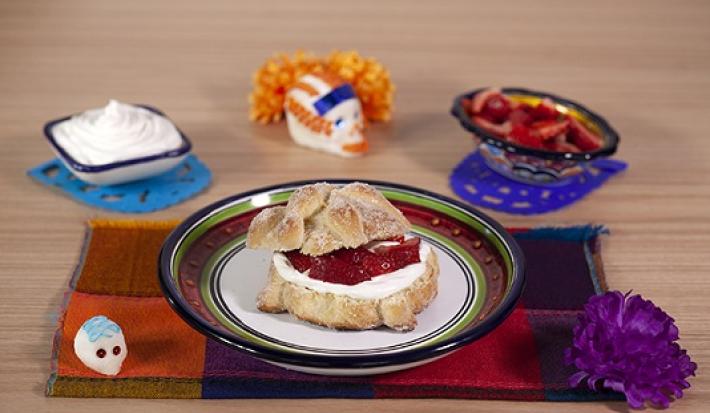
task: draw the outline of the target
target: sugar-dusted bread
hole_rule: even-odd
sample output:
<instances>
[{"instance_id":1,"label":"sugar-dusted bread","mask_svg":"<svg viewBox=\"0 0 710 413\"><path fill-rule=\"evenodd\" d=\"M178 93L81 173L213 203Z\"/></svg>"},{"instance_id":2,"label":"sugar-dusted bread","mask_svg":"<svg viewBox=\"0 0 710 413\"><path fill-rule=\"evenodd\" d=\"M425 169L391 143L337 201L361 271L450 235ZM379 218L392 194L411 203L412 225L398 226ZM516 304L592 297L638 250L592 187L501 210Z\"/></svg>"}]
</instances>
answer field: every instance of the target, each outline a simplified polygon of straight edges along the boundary
<instances>
[{"instance_id":1,"label":"sugar-dusted bread","mask_svg":"<svg viewBox=\"0 0 710 413\"><path fill-rule=\"evenodd\" d=\"M326 183L320 183L301 187L292 194L286 206L278 206L263 210L252 220L247 237L247 247L257 249L268 249L276 251L285 251L299 249L302 253L313 256L319 256L344 247L355 248L373 240L382 240L402 235L410 229L410 224L400 211L393 206L383 195L369 185L361 183L352 183L339 188Z\"/></svg>"},{"instance_id":2,"label":"sugar-dusted bread","mask_svg":"<svg viewBox=\"0 0 710 413\"><path fill-rule=\"evenodd\" d=\"M371 329L383 325L399 331L408 331L414 329L417 323L415 316L425 308L437 294L439 269L436 254L432 252L427 256L425 272L408 287L381 299L356 299L346 295L317 292L285 280L280 276L272 262L269 272L267 284L257 298L257 308L265 312L278 313L287 311L298 318L312 323L336 329L353 330Z\"/></svg>"}]
</instances>

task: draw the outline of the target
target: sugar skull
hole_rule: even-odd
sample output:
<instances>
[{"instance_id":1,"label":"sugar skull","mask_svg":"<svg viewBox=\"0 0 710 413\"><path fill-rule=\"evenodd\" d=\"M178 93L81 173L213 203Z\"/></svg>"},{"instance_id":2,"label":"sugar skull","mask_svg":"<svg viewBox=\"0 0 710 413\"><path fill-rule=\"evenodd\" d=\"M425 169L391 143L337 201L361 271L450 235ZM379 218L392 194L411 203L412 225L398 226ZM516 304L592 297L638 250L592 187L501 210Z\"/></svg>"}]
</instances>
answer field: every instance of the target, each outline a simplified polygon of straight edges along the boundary
<instances>
[{"instance_id":1,"label":"sugar skull","mask_svg":"<svg viewBox=\"0 0 710 413\"><path fill-rule=\"evenodd\" d=\"M93 370L103 374L112 376L118 374L125 359L127 354L127 349L124 336L119 326L115 322L102 315L89 318L80 328L77 333L74 340L74 350L78 358L88 367Z\"/></svg>"},{"instance_id":2,"label":"sugar skull","mask_svg":"<svg viewBox=\"0 0 710 413\"><path fill-rule=\"evenodd\" d=\"M322 73L303 75L287 93L285 101L285 110L289 131L295 142L301 145L348 157L364 154L367 150L368 144L363 134L364 122L361 105L351 85L335 75L326 72Z\"/></svg>"}]
</instances>

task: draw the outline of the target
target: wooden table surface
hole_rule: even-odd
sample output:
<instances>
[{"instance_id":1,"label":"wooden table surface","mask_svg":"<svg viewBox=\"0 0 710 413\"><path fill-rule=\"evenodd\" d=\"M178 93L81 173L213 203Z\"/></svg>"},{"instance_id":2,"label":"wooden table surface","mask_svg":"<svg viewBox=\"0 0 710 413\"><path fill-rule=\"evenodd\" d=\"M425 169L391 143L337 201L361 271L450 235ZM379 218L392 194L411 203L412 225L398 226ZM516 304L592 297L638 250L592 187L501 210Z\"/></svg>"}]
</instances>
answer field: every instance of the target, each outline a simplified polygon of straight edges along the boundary
<instances>
[{"instance_id":1,"label":"wooden table surface","mask_svg":"<svg viewBox=\"0 0 710 413\"><path fill-rule=\"evenodd\" d=\"M46 120L105 104L108 98L152 104L166 111L193 140L196 153L214 170L214 183L205 194L166 211L140 216L149 219L180 218L215 200L254 187L305 178L342 177L391 180L451 195L447 182L448 171L474 146L447 111L453 96L468 89L488 85L522 86L549 91L581 101L607 117L623 136L618 157L630 162L630 169L584 201L563 211L531 218L490 213L505 225L603 223L612 230L604 246L605 266L611 288L641 293L674 315L681 332L681 342L699 365L700 376L690 380L693 386L673 411L700 411L710 403L710 334L708 330L710 298L710 2L526 1L394 2L362 0L340 4L332 1L191 2L179 5L169 1L4 1L0 2L0 189L0 348L0 411L94 412L99 410L184 411L327 411L349 412L369 410L420 411L624 411L625 403L526 403L498 401L407 400L225 400L219 401L47 399L44 395L56 311L79 252L86 219L98 216L130 217L92 209L31 182L24 171L52 157L40 129ZM247 121L247 100L252 72L274 51L307 48L323 54L335 48L355 49L378 58L389 68L398 88L393 123L370 127L371 153L363 159L347 160L306 150L291 144L285 125L259 126Z\"/></svg>"}]
</instances>

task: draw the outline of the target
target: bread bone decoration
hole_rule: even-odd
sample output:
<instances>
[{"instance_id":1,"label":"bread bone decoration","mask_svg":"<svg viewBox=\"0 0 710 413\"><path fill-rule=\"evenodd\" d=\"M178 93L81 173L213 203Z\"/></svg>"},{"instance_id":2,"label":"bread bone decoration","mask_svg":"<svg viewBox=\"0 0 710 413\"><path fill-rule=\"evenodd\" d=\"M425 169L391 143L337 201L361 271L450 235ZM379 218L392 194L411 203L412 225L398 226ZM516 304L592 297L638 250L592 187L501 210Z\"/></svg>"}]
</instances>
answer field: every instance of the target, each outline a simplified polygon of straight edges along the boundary
<instances>
[{"instance_id":1,"label":"bread bone decoration","mask_svg":"<svg viewBox=\"0 0 710 413\"><path fill-rule=\"evenodd\" d=\"M418 254L415 262L387 273L382 272L355 285L321 281L310 277L313 267L303 272L297 270L287 256L294 253L303 260L319 263L333 262L333 255L358 248L362 254L374 256L393 243L397 249L409 241L404 241L411 226L403 214L375 189L363 183L354 183L340 187L324 183L302 187L292 194L286 206L277 206L263 210L253 219L248 232L247 247L258 249L267 249L275 251L269 271L267 284L257 298L257 306L261 311L275 313L287 311L300 319L331 328L357 330L369 329L384 325L395 330L408 331L416 327L416 315L424 309L436 295L439 269L436 255L430 247L414 238ZM392 239L403 240L401 245Z\"/></svg>"}]
</instances>

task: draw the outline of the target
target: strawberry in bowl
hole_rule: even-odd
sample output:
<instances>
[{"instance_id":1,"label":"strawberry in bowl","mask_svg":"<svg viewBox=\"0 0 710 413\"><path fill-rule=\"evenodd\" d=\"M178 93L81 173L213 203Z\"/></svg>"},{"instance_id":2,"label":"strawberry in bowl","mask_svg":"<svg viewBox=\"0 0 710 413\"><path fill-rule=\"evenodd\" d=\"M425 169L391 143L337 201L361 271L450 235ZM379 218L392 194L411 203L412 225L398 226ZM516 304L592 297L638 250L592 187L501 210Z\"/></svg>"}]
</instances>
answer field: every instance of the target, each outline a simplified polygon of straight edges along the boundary
<instances>
[{"instance_id":1,"label":"strawberry in bowl","mask_svg":"<svg viewBox=\"0 0 710 413\"><path fill-rule=\"evenodd\" d=\"M460 122L463 127L480 139L479 149L490 168L510 178L528 183L541 184L564 184L569 178L582 172L586 163L596 158L612 155L617 149L619 136L606 120L578 103L546 93L517 88L483 88L467 93L456 98L451 112Z\"/></svg>"}]
</instances>

